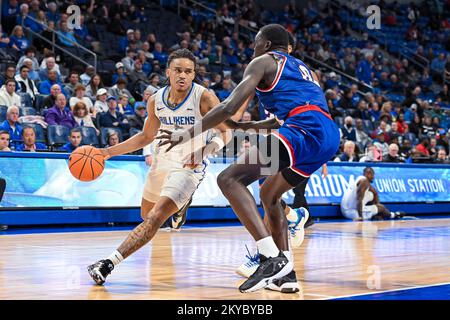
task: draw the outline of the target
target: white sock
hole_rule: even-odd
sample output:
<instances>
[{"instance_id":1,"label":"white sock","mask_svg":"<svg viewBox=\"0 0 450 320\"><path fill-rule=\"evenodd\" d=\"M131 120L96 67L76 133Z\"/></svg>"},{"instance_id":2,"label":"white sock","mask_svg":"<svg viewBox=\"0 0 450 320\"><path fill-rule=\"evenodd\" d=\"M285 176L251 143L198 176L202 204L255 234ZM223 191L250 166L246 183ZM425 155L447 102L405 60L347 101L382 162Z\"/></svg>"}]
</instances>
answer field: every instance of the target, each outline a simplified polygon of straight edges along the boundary
<instances>
[{"instance_id":1,"label":"white sock","mask_svg":"<svg viewBox=\"0 0 450 320\"><path fill-rule=\"evenodd\" d=\"M124 259L119 251L116 250L116 251L111 254L107 259L111 260L114 266L118 265L120 262L124 260Z\"/></svg>"},{"instance_id":2,"label":"white sock","mask_svg":"<svg viewBox=\"0 0 450 320\"><path fill-rule=\"evenodd\" d=\"M286 216L286 217L289 222L296 222L298 218L298 215L296 211L290 207L289 208L289 212Z\"/></svg>"},{"instance_id":3,"label":"white sock","mask_svg":"<svg viewBox=\"0 0 450 320\"><path fill-rule=\"evenodd\" d=\"M283 251L283 253L289 261L292 261L292 253L289 251Z\"/></svg>"},{"instance_id":4,"label":"white sock","mask_svg":"<svg viewBox=\"0 0 450 320\"><path fill-rule=\"evenodd\" d=\"M256 241L257 248L260 254L264 255L266 257L277 257L279 253L279 250L271 236Z\"/></svg>"},{"instance_id":5,"label":"white sock","mask_svg":"<svg viewBox=\"0 0 450 320\"><path fill-rule=\"evenodd\" d=\"M397 216L396 215L394 212L390 212L391 218L392 219L393 219Z\"/></svg>"}]
</instances>

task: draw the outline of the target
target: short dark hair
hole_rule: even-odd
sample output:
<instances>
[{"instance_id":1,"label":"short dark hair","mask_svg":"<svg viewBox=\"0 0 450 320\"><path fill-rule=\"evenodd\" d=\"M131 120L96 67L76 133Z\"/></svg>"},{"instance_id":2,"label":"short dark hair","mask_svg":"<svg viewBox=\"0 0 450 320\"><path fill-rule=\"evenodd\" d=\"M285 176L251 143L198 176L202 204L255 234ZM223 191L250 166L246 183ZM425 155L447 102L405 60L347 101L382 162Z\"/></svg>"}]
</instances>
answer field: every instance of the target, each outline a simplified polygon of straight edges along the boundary
<instances>
[{"instance_id":1,"label":"short dark hair","mask_svg":"<svg viewBox=\"0 0 450 320\"><path fill-rule=\"evenodd\" d=\"M16 84L16 81L13 79L8 79L5 81L5 85L6 85L11 82L14 82L12 83Z\"/></svg>"},{"instance_id":2,"label":"short dark hair","mask_svg":"<svg viewBox=\"0 0 450 320\"><path fill-rule=\"evenodd\" d=\"M365 167L363 171L364 174L366 174L366 172L371 171L373 174L374 172L374 171L372 167Z\"/></svg>"},{"instance_id":3,"label":"short dark hair","mask_svg":"<svg viewBox=\"0 0 450 320\"><path fill-rule=\"evenodd\" d=\"M24 126L22 130L22 136L24 136L26 128L27 129L29 129L33 130L33 131L36 135L36 131L34 127L30 126Z\"/></svg>"},{"instance_id":4,"label":"short dark hair","mask_svg":"<svg viewBox=\"0 0 450 320\"><path fill-rule=\"evenodd\" d=\"M167 63L167 67L169 67L172 61L176 59L183 58L185 58L191 60L194 64L196 67L196 60L195 56L190 50L186 49L179 49L177 50L176 50L170 54Z\"/></svg>"},{"instance_id":5,"label":"short dark hair","mask_svg":"<svg viewBox=\"0 0 450 320\"><path fill-rule=\"evenodd\" d=\"M29 69L30 68L25 65L22 65L20 68L20 72L25 68Z\"/></svg>"},{"instance_id":6,"label":"short dark hair","mask_svg":"<svg viewBox=\"0 0 450 320\"><path fill-rule=\"evenodd\" d=\"M71 130L69 136L73 135L71 134L75 132L77 132L81 134L79 135L83 134L81 132L81 129L79 128L74 128L72 129Z\"/></svg>"},{"instance_id":7,"label":"short dark hair","mask_svg":"<svg viewBox=\"0 0 450 320\"><path fill-rule=\"evenodd\" d=\"M0 135L5 134L11 135L10 134L9 132L4 130L0 130Z\"/></svg>"},{"instance_id":8,"label":"short dark hair","mask_svg":"<svg viewBox=\"0 0 450 320\"><path fill-rule=\"evenodd\" d=\"M279 47L286 48L288 47L289 41L289 37L288 32L282 25L278 24L270 24L261 28L260 31L262 35L266 40L271 41L271 48Z\"/></svg>"}]
</instances>

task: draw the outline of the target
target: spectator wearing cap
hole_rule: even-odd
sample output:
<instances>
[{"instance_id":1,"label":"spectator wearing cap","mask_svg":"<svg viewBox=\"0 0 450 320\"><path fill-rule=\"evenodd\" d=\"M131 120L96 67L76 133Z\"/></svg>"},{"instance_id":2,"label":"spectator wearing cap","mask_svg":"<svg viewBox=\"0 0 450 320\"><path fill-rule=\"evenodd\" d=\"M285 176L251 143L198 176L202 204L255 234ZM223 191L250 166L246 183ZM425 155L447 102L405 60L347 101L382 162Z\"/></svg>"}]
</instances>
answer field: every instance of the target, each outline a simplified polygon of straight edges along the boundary
<instances>
[{"instance_id":1,"label":"spectator wearing cap","mask_svg":"<svg viewBox=\"0 0 450 320\"><path fill-rule=\"evenodd\" d=\"M130 127L128 121L124 116L124 115L117 111L117 100L113 97L108 97L108 111L100 115L100 118L99 122L101 127L113 127L122 129L122 135L128 135L128 131Z\"/></svg>"},{"instance_id":2,"label":"spectator wearing cap","mask_svg":"<svg viewBox=\"0 0 450 320\"><path fill-rule=\"evenodd\" d=\"M81 145L82 141L82 136L81 131L79 128L75 128L70 131L69 137L68 135L69 142L64 145L60 148L60 151L64 151L68 153L72 152Z\"/></svg>"},{"instance_id":3,"label":"spectator wearing cap","mask_svg":"<svg viewBox=\"0 0 450 320\"><path fill-rule=\"evenodd\" d=\"M12 106L7 109L6 118L0 125L0 130L8 132L11 140L12 141L11 145L13 148L17 146L20 140L21 142L22 138L22 127L19 122L19 108L15 106Z\"/></svg>"},{"instance_id":4,"label":"spectator wearing cap","mask_svg":"<svg viewBox=\"0 0 450 320\"><path fill-rule=\"evenodd\" d=\"M113 74L112 79L112 83L113 85L117 84L118 80L121 79L125 80L126 82L128 79L128 78L125 72L124 64L122 62L118 62L115 66L116 68L116 72Z\"/></svg>"},{"instance_id":5,"label":"spectator wearing cap","mask_svg":"<svg viewBox=\"0 0 450 320\"><path fill-rule=\"evenodd\" d=\"M17 146L15 150L18 151L22 151L35 152L41 150L46 150L48 149L46 145L44 143L36 142L36 136L35 129L32 127L24 127L23 131L22 132L22 137L23 143ZM65 97L61 93L61 96Z\"/></svg>"},{"instance_id":6,"label":"spectator wearing cap","mask_svg":"<svg viewBox=\"0 0 450 320\"><path fill-rule=\"evenodd\" d=\"M13 79L10 79L6 80L5 84L0 90L0 105L3 105L9 107L13 106L20 107L21 107L21 97L15 92L16 90L16 81Z\"/></svg>"},{"instance_id":7,"label":"spectator wearing cap","mask_svg":"<svg viewBox=\"0 0 450 320\"><path fill-rule=\"evenodd\" d=\"M346 140L356 141L356 130L353 124L353 119L351 116L347 116L344 120L344 124L341 128L340 130L341 132L341 137Z\"/></svg>"},{"instance_id":8,"label":"spectator wearing cap","mask_svg":"<svg viewBox=\"0 0 450 320\"><path fill-rule=\"evenodd\" d=\"M334 160L334 162L358 162L359 160L358 156L355 154L355 150L356 144L352 141L346 141L344 144L343 148L343 152L337 156Z\"/></svg>"},{"instance_id":9,"label":"spectator wearing cap","mask_svg":"<svg viewBox=\"0 0 450 320\"><path fill-rule=\"evenodd\" d=\"M128 29L126 33L126 36L120 39L119 44L119 52L124 53L126 52L126 48L128 47L130 42L135 40L134 30L132 29Z\"/></svg>"},{"instance_id":10,"label":"spectator wearing cap","mask_svg":"<svg viewBox=\"0 0 450 320\"><path fill-rule=\"evenodd\" d=\"M89 111L87 107L84 103L80 101L75 104L73 108L73 112L74 118L77 124L77 126L86 127L91 127L95 129L98 135L100 133L99 132L95 126L89 113Z\"/></svg>"},{"instance_id":11,"label":"spectator wearing cap","mask_svg":"<svg viewBox=\"0 0 450 320\"><path fill-rule=\"evenodd\" d=\"M110 96L114 96L117 98L118 98L122 95L126 95L129 97L131 97L132 96L128 89L126 88L127 84L127 81L124 79L120 78L116 84L110 88L108 90L108 95Z\"/></svg>"},{"instance_id":12,"label":"spectator wearing cap","mask_svg":"<svg viewBox=\"0 0 450 320\"><path fill-rule=\"evenodd\" d=\"M98 113L103 113L108 111L108 104L107 100L111 99L109 98L112 98L107 96L107 90L104 88L102 88L97 91L97 100L95 101L94 108L94 112L93 116L95 117L97 114ZM115 99L115 97L112 97L113 98Z\"/></svg>"},{"instance_id":13,"label":"spectator wearing cap","mask_svg":"<svg viewBox=\"0 0 450 320\"><path fill-rule=\"evenodd\" d=\"M39 85L39 92L46 95L50 94L50 90L51 88L54 84L58 84L60 87L62 92L66 97L67 95L63 88L63 85L58 79L56 70L49 70L48 73L48 79L44 81L42 81Z\"/></svg>"},{"instance_id":14,"label":"spectator wearing cap","mask_svg":"<svg viewBox=\"0 0 450 320\"><path fill-rule=\"evenodd\" d=\"M47 111L45 117L45 121L50 125L60 125L65 126L71 129L77 126L77 124L70 109L66 108L66 102L67 104L66 97L62 94L58 94L56 100L55 105Z\"/></svg>"},{"instance_id":15,"label":"spectator wearing cap","mask_svg":"<svg viewBox=\"0 0 450 320\"><path fill-rule=\"evenodd\" d=\"M376 129L373 139L373 143L375 147L377 147L378 150L381 150L382 154L383 157L387 155L389 146L388 145L385 141L385 133L382 129L378 128L379 129Z\"/></svg>"},{"instance_id":16,"label":"spectator wearing cap","mask_svg":"<svg viewBox=\"0 0 450 320\"><path fill-rule=\"evenodd\" d=\"M138 105L135 110L134 115L129 118L129 120L130 128L134 128L141 131L143 130L145 119L147 115L146 111L146 107L143 105Z\"/></svg>"},{"instance_id":17,"label":"spectator wearing cap","mask_svg":"<svg viewBox=\"0 0 450 320\"><path fill-rule=\"evenodd\" d=\"M86 87L86 96L90 98L93 101L97 100L96 99L97 93L99 89L104 88L104 85L100 75L99 74L95 74L91 79L89 83Z\"/></svg>"},{"instance_id":18,"label":"spectator wearing cap","mask_svg":"<svg viewBox=\"0 0 450 320\"><path fill-rule=\"evenodd\" d=\"M158 74L156 73L152 73L149 78L150 82L149 86L146 89L150 91L152 95L157 92L160 88L159 84L160 82L160 78Z\"/></svg>"},{"instance_id":19,"label":"spectator wearing cap","mask_svg":"<svg viewBox=\"0 0 450 320\"><path fill-rule=\"evenodd\" d=\"M393 143L389 145L388 150L388 154L383 157L383 162L396 163L404 163L405 161L405 159L399 155L399 146L396 144Z\"/></svg>"},{"instance_id":20,"label":"spectator wearing cap","mask_svg":"<svg viewBox=\"0 0 450 320\"><path fill-rule=\"evenodd\" d=\"M89 83L91 79L95 74L95 69L93 66L89 65L86 68L84 73L80 76L81 82L84 86L87 86Z\"/></svg>"}]
</instances>

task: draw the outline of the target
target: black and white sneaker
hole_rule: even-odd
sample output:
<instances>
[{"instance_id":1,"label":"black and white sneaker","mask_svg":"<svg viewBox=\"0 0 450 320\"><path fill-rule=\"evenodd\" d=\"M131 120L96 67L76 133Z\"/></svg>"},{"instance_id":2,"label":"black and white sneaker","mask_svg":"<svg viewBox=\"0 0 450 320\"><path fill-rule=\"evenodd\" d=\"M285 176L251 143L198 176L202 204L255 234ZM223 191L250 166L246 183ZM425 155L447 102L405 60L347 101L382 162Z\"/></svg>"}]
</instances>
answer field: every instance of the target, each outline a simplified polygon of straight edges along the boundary
<instances>
[{"instance_id":1,"label":"black and white sneaker","mask_svg":"<svg viewBox=\"0 0 450 320\"><path fill-rule=\"evenodd\" d=\"M101 285L105 282L106 278L111 272L114 268L114 266L111 260L107 259L105 260L101 260L87 267L90 277L97 283L95 284Z\"/></svg>"},{"instance_id":2,"label":"black and white sneaker","mask_svg":"<svg viewBox=\"0 0 450 320\"><path fill-rule=\"evenodd\" d=\"M172 229L177 230L181 229L181 227L185 224L187 217L187 211L189 207L192 202L192 196L191 198L182 208L182 209L173 215L172 216L171 221L171 225Z\"/></svg>"},{"instance_id":3,"label":"black and white sneaker","mask_svg":"<svg viewBox=\"0 0 450 320\"><path fill-rule=\"evenodd\" d=\"M292 262L288 260L284 254L280 251L279 255L276 257L272 257L268 258L260 254L260 264L256 271L238 288L242 292L253 292L266 287L275 280L283 277L288 274L293 270L293 266Z\"/></svg>"},{"instance_id":4,"label":"black and white sneaker","mask_svg":"<svg viewBox=\"0 0 450 320\"><path fill-rule=\"evenodd\" d=\"M279 279L274 280L273 282L268 285L265 289L276 291L284 293L294 293L299 292L300 288L299 284L297 281L296 274L294 270L292 270L289 274Z\"/></svg>"},{"instance_id":5,"label":"black and white sneaker","mask_svg":"<svg viewBox=\"0 0 450 320\"><path fill-rule=\"evenodd\" d=\"M394 219L399 219L403 218L406 214L405 212L401 211L396 211L395 213L394 211L395 216Z\"/></svg>"}]
</instances>

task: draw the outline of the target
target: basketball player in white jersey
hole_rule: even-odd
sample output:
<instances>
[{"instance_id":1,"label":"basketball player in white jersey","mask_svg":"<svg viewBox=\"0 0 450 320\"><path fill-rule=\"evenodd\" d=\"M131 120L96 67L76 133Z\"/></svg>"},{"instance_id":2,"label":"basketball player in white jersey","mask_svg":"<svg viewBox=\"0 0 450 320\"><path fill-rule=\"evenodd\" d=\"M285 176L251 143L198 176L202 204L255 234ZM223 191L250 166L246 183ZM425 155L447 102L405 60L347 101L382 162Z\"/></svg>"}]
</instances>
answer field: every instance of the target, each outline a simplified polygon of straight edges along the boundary
<instances>
[{"instance_id":1,"label":"basketball player in white jersey","mask_svg":"<svg viewBox=\"0 0 450 320\"><path fill-rule=\"evenodd\" d=\"M220 150L231 138L226 126L221 124L215 128L221 133L206 142L207 134L201 135L191 143L183 144L166 152L167 146L159 147L156 137L159 129L173 130L189 128L201 120L203 116L215 106L219 104L219 99L212 93L205 88L193 82L195 77L195 57L188 49L180 49L172 53L169 57L166 72L169 81L169 85L157 91L148 101L148 117L142 132L115 146L101 150L106 159L138 150L152 143L154 148L152 164L152 168L148 175L142 196L141 215L144 221L135 228L118 248L108 257L88 267L89 274L96 283L101 285L117 264L148 243L154 236L159 228L169 217L188 206L193 194L205 176L205 171L208 164L206 156ZM194 160L193 154L197 156Z\"/></svg>"},{"instance_id":2,"label":"basketball player in white jersey","mask_svg":"<svg viewBox=\"0 0 450 320\"><path fill-rule=\"evenodd\" d=\"M363 172L364 176L359 176L345 191L341 201L341 211L345 218L356 220L387 219L396 219L401 218L406 214L403 212L391 212L383 205L379 201L378 194L374 187L370 184L373 182L375 174L373 169L369 167L366 167Z\"/></svg>"}]
</instances>

